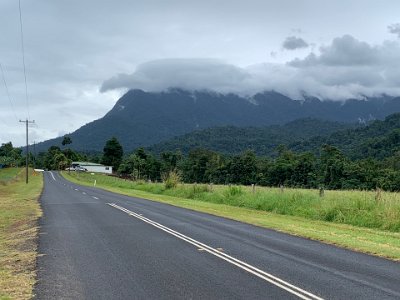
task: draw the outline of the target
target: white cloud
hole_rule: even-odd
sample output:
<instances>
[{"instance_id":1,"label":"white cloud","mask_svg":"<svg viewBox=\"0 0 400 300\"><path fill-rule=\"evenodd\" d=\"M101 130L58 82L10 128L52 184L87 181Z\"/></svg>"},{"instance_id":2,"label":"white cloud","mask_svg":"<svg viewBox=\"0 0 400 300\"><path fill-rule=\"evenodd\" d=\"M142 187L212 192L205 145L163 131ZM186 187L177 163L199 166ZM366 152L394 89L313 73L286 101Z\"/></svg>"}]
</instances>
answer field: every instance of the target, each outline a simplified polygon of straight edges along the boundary
<instances>
[{"instance_id":1,"label":"white cloud","mask_svg":"<svg viewBox=\"0 0 400 300\"><path fill-rule=\"evenodd\" d=\"M129 75L125 74L120 74L104 82L101 88L103 92L108 90L120 88L136 88L151 91L165 90L171 87L179 87L185 89L198 90L205 89L216 90L224 92L230 92L233 86L241 86L243 82L249 79L250 74L243 69L223 62L215 59L162 59L149 62L139 65L134 73Z\"/></svg>"},{"instance_id":2,"label":"white cloud","mask_svg":"<svg viewBox=\"0 0 400 300\"><path fill-rule=\"evenodd\" d=\"M296 67L311 65L340 66L369 65L379 63L380 46L376 46L374 47L365 42L360 41L349 35L345 35L334 39L330 45L320 47L320 55L316 56L313 52L304 59L295 59L291 64Z\"/></svg>"},{"instance_id":3,"label":"white cloud","mask_svg":"<svg viewBox=\"0 0 400 300\"><path fill-rule=\"evenodd\" d=\"M399 43L386 41L379 45L373 45L360 41L349 35L334 39L331 44L320 47L318 54L311 53L303 59L294 59L285 64L276 64L266 63L256 64L246 67L238 67L219 60L205 59L165 59L152 61L139 65L133 74L120 74L104 82L100 91L116 89L142 89L148 91L161 91L173 87L177 87L192 90L206 89L223 93L236 93L250 95L268 90L275 90L293 98L299 99L305 94L323 99L340 100L351 98L361 98L386 94L395 96L400 95L400 48Z\"/></svg>"}]
</instances>

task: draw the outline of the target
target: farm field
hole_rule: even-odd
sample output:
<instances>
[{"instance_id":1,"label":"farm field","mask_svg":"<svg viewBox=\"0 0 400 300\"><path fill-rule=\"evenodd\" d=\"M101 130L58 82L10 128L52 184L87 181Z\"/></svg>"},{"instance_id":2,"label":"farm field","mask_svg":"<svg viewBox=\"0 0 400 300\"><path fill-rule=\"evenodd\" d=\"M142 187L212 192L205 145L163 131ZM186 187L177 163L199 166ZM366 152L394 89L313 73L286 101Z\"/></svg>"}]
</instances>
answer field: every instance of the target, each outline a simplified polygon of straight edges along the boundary
<instances>
[{"instance_id":1,"label":"farm field","mask_svg":"<svg viewBox=\"0 0 400 300\"><path fill-rule=\"evenodd\" d=\"M11 168L0 169L0 274L0 299L28 299L32 298L32 291L35 280L35 268L37 253L37 223L38 219L41 215L41 211L38 199L42 190L43 184L42 175L30 176L30 181L27 186L25 182L25 173L23 169Z\"/></svg>"},{"instance_id":2,"label":"farm field","mask_svg":"<svg viewBox=\"0 0 400 300\"><path fill-rule=\"evenodd\" d=\"M78 183L93 186L96 180L96 186L115 192L157 201L213 214L317 240L364 252L370 253L394 259L400 259L400 194L380 191L325 191L321 198L319 190L289 189L258 187L253 191L253 187L237 186L223 186L179 184L174 188L166 189L163 183L149 183L141 181L134 182L108 176L83 173L72 173L62 172L66 178Z\"/></svg>"}]
</instances>

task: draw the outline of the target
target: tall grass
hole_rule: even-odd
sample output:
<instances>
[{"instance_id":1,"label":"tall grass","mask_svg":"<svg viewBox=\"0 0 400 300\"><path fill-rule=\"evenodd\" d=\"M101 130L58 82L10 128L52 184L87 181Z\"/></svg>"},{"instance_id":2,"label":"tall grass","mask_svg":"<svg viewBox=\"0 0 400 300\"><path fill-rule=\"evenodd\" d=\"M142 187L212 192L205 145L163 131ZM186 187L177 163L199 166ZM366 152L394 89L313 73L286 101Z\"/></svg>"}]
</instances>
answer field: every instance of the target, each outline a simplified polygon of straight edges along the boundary
<instances>
[{"instance_id":1,"label":"tall grass","mask_svg":"<svg viewBox=\"0 0 400 300\"><path fill-rule=\"evenodd\" d=\"M257 187L254 192L251 187L239 186L212 186L201 184L179 184L173 188L166 188L165 184L127 181L118 178L100 175L80 174L79 180L92 183L96 178L98 186L111 186L126 189L134 189L156 194L161 194L175 197L248 208L258 210L266 211L284 215L298 216L314 220L319 220L331 222L348 224L363 227L381 229L400 233L400 193L365 191L325 191L324 196L320 197L319 190L293 189L286 188L282 190L278 188Z\"/></svg>"}]
</instances>

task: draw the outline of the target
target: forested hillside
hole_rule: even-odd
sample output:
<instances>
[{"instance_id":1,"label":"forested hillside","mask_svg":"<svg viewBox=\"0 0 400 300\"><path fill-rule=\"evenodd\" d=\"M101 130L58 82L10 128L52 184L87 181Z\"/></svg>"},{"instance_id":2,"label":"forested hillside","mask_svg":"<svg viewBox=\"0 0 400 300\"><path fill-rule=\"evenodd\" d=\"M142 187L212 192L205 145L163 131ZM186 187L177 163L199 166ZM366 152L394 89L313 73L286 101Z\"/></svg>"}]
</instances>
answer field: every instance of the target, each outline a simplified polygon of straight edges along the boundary
<instances>
[{"instance_id":1,"label":"forested hillside","mask_svg":"<svg viewBox=\"0 0 400 300\"><path fill-rule=\"evenodd\" d=\"M245 150L253 150L257 155L272 156L278 155L276 149L278 145L284 145L289 149L295 152L311 152L317 155L324 144L333 145L342 151L347 156L354 159L371 158L381 159L391 156L400 149L400 112L389 116L383 121L379 120L371 121L366 125L341 123L317 120L308 118L294 121L282 126L271 126L259 128L247 127L243 128L233 127L218 127L192 132L152 146L147 149L154 153L179 150L186 153L195 148L203 148L227 154L237 154Z\"/></svg>"},{"instance_id":2,"label":"forested hillside","mask_svg":"<svg viewBox=\"0 0 400 300\"><path fill-rule=\"evenodd\" d=\"M226 154L236 154L249 149L253 150L258 155L264 155L271 156L276 155L276 147L282 144L289 145L295 142L300 143L313 137L325 137L335 132L343 130L356 128L364 125L356 124L342 123L330 121L326 121L310 118L294 120L284 125L275 125L264 127L241 127L229 126L215 127L196 131L147 147L150 152L157 154L167 151L173 151L178 150L187 154L191 149L200 148L208 149Z\"/></svg>"},{"instance_id":3,"label":"forested hillside","mask_svg":"<svg viewBox=\"0 0 400 300\"><path fill-rule=\"evenodd\" d=\"M356 159L369 158L382 159L391 156L398 151L400 151L400 113L396 113L387 117L382 121L378 120L371 122L366 126L362 127L338 131L327 136L314 137L304 141L291 143L287 146L291 149L298 152L309 151L315 152L324 144L334 145L343 151L348 157Z\"/></svg>"}]
</instances>

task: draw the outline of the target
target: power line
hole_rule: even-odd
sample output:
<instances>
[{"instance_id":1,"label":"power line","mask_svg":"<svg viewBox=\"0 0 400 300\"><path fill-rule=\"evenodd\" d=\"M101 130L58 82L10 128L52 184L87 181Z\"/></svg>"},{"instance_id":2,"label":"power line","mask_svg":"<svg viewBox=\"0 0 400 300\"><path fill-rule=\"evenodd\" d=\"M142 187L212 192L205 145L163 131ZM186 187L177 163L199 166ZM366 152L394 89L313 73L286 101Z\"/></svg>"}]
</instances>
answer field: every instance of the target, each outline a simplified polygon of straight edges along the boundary
<instances>
[{"instance_id":1,"label":"power line","mask_svg":"<svg viewBox=\"0 0 400 300\"><path fill-rule=\"evenodd\" d=\"M6 91L7 96L11 106L14 116L16 120L17 122L18 120L18 119L16 115L13 103L11 98L9 92L8 86L5 78L5 74L1 63L0 62L0 67L2 75L3 81Z\"/></svg>"},{"instance_id":2,"label":"power line","mask_svg":"<svg viewBox=\"0 0 400 300\"><path fill-rule=\"evenodd\" d=\"M27 107L28 119L30 119L29 105L28 94L27 80L26 73L25 56L23 32L22 20L21 5L21 0L19 0L19 13L21 38L21 42L22 58L24 75L25 85L26 104Z\"/></svg>"}]
</instances>

